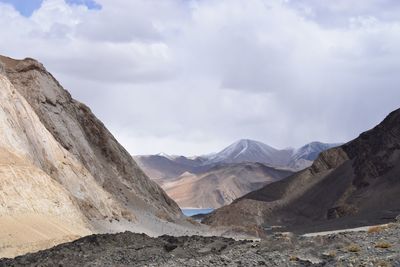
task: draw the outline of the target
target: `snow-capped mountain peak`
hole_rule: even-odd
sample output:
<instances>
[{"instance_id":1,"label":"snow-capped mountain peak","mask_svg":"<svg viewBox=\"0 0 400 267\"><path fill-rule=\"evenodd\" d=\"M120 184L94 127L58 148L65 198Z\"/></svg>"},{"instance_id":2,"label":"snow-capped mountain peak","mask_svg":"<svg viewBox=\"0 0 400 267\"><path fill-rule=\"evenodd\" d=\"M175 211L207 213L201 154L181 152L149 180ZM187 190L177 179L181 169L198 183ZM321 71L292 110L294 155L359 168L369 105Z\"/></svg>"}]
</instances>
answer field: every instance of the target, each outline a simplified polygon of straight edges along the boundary
<instances>
[{"instance_id":1,"label":"snow-capped mountain peak","mask_svg":"<svg viewBox=\"0 0 400 267\"><path fill-rule=\"evenodd\" d=\"M165 172L175 169L179 170L190 167L192 171L204 170L220 164L232 164L249 162L254 163L260 163L272 167L294 170L300 170L310 166L321 152L341 144L327 144L319 142L313 142L305 145L297 149L291 148L277 149L258 141L247 139L240 139L219 152L195 157L189 157L170 155L163 153L158 153L156 158L152 157L136 157L138 161L148 161L149 166L159 165L163 167ZM167 171L165 166L169 166Z\"/></svg>"},{"instance_id":2,"label":"snow-capped mountain peak","mask_svg":"<svg viewBox=\"0 0 400 267\"><path fill-rule=\"evenodd\" d=\"M219 152L209 158L208 163L217 163L222 162L227 163L252 162L267 162L272 160L273 156L278 150L274 148L260 142L252 140L246 139L241 139Z\"/></svg>"},{"instance_id":3,"label":"snow-capped mountain peak","mask_svg":"<svg viewBox=\"0 0 400 267\"><path fill-rule=\"evenodd\" d=\"M178 157L180 157L175 155L170 155L163 152L159 153L155 155L158 156L166 158L170 160L173 160L177 158Z\"/></svg>"},{"instance_id":4,"label":"snow-capped mountain peak","mask_svg":"<svg viewBox=\"0 0 400 267\"><path fill-rule=\"evenodd\" d=\"M209 156L204 164L232 163L255 162L259 162L267 165L287 168L287 167L298 170L309 166L321 152L333 147L340 145L341 144L327 144L319 142L313 142L305 145L299 149L288 148L280 150L258 141L247 139L242 139L227 147L218 153Z\"/></svg>"}]
</instances>

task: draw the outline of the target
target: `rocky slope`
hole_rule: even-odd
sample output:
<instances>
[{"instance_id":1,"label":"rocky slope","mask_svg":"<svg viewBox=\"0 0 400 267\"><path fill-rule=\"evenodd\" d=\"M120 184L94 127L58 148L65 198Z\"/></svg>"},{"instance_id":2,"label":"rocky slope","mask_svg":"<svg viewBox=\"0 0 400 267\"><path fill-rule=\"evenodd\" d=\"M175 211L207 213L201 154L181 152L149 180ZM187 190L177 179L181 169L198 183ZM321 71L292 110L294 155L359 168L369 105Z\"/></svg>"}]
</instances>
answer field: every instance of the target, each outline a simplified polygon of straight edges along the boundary
<instances>
[{"instance_id":1,"label":"rocky slope","mask_svg":"<svg viewBox=\"0 0 400 267\"><path fill-rule=\"evenodd\" d=\"M283 179L292 174L292 172L287 170L281 170L268 167L260 163L239 163L237 164L226 164L218 165L203 173L198 174L194 174L187 172L169 182L164 182L162 186L169 196L175 200L180 207L205 208L217 208L229 204L234 200L250 192L258 189L269 183Z\"/></svg>"},{"instance_id":2,"label":"rocky slope","mask_svg":"<svg viewBox=\"0 0 400 267\"><path fill-rule=\"evenodd\" d=\"M0 257L12 253L18 254L20 249L28 251L49 246L62 240L70 240L72 236L80 236L90 233L119 231L125 229L134 230L136 226L150 234L155 234L149 222L179 221L183 216L175 202L168 197L160 187L143 173L129 154L115 139L100 121L93 115L88 107L71 98L69 94L40 63L32 59L18 60L0 56L0 173L0 229L9 229L0 235ZM37 234L37 239L23 233L17 229L28 229ZM14 221L18 222L13 229Z\"/></svg>"},{"instance_id":3,"label":"rocky slope","mask_svg":"<svg viewBox=\"0 0 400 267\"><path fill-rule=\"evenodd\" d=\"M86 237L71 243L60 245L52 249L11 259L0 260L0 266L68 266L210 266L312 266L316 267L345 266L400 266L400 248L399 241L400 227L398 223L382 227L370 228L368 232L360 232L338 233L322 236L310 237L298 236L288 233L281 233L272 235L258 242L246 241L235 241L231 239L216 237L175 237L165 236L154 239L144 235L133 234L128 232L115 235L101 235Z\"/></svg>"},{"instance_id":4,"label":"rocky slope","mask_svg":"<svg viewBox=\"0 0 400 267\"><path fill-rule=\"evenodd\" d=\"M277 225L301 231L312 228L325 229L370 224L390 220L400 212L400 178L400 110L395 110L384 121L373 129L362 134L356 139L342 146L321 153L312 166L282 181L270 184L239 199L232 204L216 211L205 219L205 222L211 225L233 225L252 228L257 226L262 233L262 228Z\"/></svg>"}]
</instances>

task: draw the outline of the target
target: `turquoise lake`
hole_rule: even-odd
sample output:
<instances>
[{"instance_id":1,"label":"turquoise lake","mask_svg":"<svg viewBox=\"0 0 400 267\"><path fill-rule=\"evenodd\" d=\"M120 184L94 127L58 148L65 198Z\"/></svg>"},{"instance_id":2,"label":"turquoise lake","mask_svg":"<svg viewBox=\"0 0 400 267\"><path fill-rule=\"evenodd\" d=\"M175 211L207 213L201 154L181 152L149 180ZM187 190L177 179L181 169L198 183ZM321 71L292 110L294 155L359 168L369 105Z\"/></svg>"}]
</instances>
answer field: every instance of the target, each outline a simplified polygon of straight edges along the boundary
<instances>
[{"instance_id":1,"label":"turquoise lake","mask_svg":"<svg viewBox=\"0 0 400 267\"><path fill-rule=\"evenodd\" d=\"M205 209L181 209L184 215L188 216L189 217L194 215L203 214L208 214L210 213L215 209L209 208Z\"/></svg>"}]
</instances>

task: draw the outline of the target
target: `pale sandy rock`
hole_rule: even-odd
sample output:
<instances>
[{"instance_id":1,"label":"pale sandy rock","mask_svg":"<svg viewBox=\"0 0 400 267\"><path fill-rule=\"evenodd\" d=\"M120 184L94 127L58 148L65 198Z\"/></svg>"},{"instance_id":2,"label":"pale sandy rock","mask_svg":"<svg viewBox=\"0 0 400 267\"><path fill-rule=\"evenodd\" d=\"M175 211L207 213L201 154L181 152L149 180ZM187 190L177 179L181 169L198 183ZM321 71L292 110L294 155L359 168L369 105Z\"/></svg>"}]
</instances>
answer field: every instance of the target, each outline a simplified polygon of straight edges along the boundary
<instances>
[{"instance_id":1,"label":"pale sandy rock","mask_svg":"<svg viewBox=\"0 0 400 267\"><path fill-rule=\"evenodd\" d=\"M45 172L64 186L75 199L80 208L87 215L88 219L93 218L111 217L115 214L121 214L123 210L113 199L112 196L98 185L93 177L81 163L77 161L73 155L62 147L47 130L40 121L30 106L7 79L4 76L0 78L0 103L2 103L0 109L0 147L19 155L23 156L26 160Z\"/></svg>"},{"instance_id":2,"label":"pale sandy rock","mask_svg":"<svg viewBox=\"0 0 400 267\"><path fill-rule=\"evenodd\" d=\"M19 156L1 147L0 150L0 257L10 257L21 254L45 249L62 242L66 242L92 233L91 227L81 212L77 204L67 191L60 184L34 165L27 159Z\"/></svg>"}]
</instances>

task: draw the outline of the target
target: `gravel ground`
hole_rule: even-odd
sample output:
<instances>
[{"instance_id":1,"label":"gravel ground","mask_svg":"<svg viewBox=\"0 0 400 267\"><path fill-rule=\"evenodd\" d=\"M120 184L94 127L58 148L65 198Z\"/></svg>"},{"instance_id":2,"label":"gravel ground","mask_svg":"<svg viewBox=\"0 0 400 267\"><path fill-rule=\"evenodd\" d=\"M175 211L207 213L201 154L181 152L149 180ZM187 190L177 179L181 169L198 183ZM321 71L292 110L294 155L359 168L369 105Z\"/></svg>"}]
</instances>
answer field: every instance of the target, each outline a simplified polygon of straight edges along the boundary
<instances>
[{"instance_id":1,"label":"gravel ground","mask_svg":"<svg viewBox=\"0 0 400 267\"><path fill-rule=\"evenodd\" d=\"M375 227L366 232L350 232L310 237L299 236L289 233L278 233L270 236L258 242L244 240L240 241L219 237L203 237L199 236L185 237L178 237L164 236L157 238L151 238L143 234L125 233L110 235L97 235L86 237L70 243L63 244L48 250L11 259L0 260L0 266L321 266L391 266L395 267L400 266L400 223L392 223L387 226Z\"/></svg>"}]
</instances>

